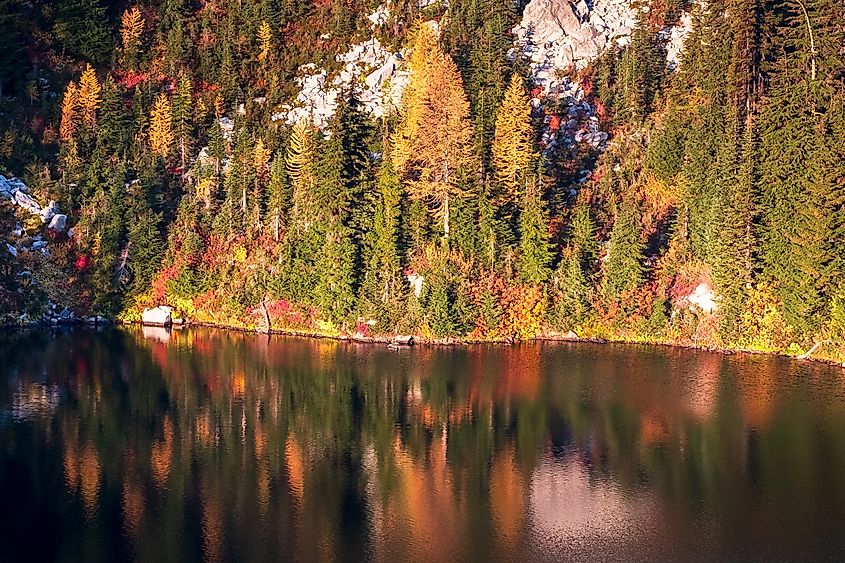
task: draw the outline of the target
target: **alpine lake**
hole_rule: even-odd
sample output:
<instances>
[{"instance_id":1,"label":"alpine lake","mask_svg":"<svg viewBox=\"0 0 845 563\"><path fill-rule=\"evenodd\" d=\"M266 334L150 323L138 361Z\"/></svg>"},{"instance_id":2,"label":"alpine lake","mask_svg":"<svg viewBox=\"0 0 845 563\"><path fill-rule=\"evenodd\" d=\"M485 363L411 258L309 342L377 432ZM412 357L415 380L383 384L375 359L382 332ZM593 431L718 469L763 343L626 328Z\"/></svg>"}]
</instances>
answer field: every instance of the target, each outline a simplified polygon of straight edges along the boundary
<instances>
[{"instance_id":1,"label":"alpine lake","mask_svg":"<svg viewBox=\"0 0 845 563\"><path fill-rule=\"evenodd\" d=\"M662 347L561 342L388 349L382 345L252 334L205 328L132 328L6 331L0 341L0 561L370 561L389 562L490 561L843 560L845 556L845 369L765 355L728 355Z\"/></svg>"}]
</instances>

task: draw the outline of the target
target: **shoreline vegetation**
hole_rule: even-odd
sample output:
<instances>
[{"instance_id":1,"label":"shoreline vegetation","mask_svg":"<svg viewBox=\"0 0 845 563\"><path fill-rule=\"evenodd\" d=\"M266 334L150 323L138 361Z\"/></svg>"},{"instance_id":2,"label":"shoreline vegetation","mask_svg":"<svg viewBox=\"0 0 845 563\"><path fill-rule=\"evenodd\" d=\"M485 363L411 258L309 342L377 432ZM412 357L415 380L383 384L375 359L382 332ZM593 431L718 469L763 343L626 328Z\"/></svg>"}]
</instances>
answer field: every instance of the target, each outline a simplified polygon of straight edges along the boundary
<instances>
[{"instance_id":1,"label":"shoreline vegetation","mask_svg":"<svg viewBox=\"0 0 845 563\"><path fill-rule=\"evenodd\" d=\"M491 0L455 0L417 8L384 3L375 15L369 2L195 2L180 0L133 2L108 10L101 0L37 0L9 3L14 9L0 24L11 47L0 62L0 316L0 322L63 324L75 319L141 320L144 310L170 305L175 316L201 323L337 338L381 339L394 334L414 334L421 343L499 342L573 338L769 353L845 362L845 68L841 47L843 2L771 0L742 6L728 2L654 1L630 14L623 40L561 58L568 43L535 44L538 37L595 37L588 15L598 6L581 3L577 18L565 0L533 0L512 6ZM562 19L543 7L560 4ZM670 46L667 29L681 33Z\"/></svg>"},{"instance_id":2,"label":"shoreline vegetation","mask_svg":"<svg viewBox=\"0 0 845 563\"><path fill-rule=\"evenodd\" d=\"M418 334L401 335L413 337L414 346L436 346L451 347L477 345L483 344L508 346L527 343L564 342L601 345L606 344L659 346L693 351L710 352L724 355L745 354L782 357L799 361L807 361L845 368L845 361L833 356L809 354L822 346L818 345L803 353L791 353L781 350L763 350L748 348L733 348L700 345L645 338L631 339L616 337L580 336L571 331L567 333L549 331L524 339L505 338L485 339L477 339L457 337L439 338L428 337ZM337 331L301 330L289 328L272 328L268 330L243 324L229 324L186 320L182 322L164 326L144 323L138 320L118 320L102 319L96 325L82 321L60 326L95 326L104 327L110 325L129 327L165 328L169 330L179 330L200 327L251 334L273 336L284 336L314 339L328 339L342 342L381 345L388 345L394 342L399 335L389 333L365 335ZM28 324L4 325L5 329L18 330L42 328L54 328L59 325L52 325L37 322Z\"/></svg>"}]
</instances>

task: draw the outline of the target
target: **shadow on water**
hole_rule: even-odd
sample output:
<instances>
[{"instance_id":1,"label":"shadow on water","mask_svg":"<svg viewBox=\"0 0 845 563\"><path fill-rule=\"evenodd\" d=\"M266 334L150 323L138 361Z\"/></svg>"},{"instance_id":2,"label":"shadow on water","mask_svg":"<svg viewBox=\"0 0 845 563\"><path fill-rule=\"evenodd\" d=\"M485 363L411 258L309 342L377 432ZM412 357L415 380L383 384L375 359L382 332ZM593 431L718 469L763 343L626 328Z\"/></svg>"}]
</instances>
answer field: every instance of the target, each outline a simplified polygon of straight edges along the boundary
<instances>
[{"instance_id":1,"label":"shadow on water","mask_svg":"<svg viewBox=\"0 0 845 563\"><path fill-rule=\"evenodd\" d=\"M78 330L0 334L0 561L42 560L243 561L277 560L374 561L717 559L782 559L839 558L845 551L845 381L842 369L762 356L727 356L657 347L560 343L391 350L376 346L197 329L170 332L162 329Z\"/></svg>"}]
</instances>

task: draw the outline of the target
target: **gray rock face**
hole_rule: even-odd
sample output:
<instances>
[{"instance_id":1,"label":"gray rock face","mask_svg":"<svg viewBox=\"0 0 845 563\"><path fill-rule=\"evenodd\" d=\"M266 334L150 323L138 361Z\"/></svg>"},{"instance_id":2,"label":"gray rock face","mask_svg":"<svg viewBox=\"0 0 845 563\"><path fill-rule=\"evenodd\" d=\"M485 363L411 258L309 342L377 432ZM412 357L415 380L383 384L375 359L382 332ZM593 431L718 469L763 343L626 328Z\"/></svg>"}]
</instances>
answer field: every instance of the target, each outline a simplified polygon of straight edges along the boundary
<instances>
[{"instance_id":1,"label":"gray rock face","mask_svg":"<svg viewBox=\"0 0 845 563\"><path fill-rule=\"evenodd\" d=\"M57 202L53 200L51 200L48 205L41 209L40 214L43 223L49 223L54 216L59 213L59 208Z\"/></svg>"},{"instance_id":2,"label":"gray rock face","mask_svg":"<svg viewBox=\"0 0 845 563\"><path fill-rule=\"evenodd\" d=\"M40 215L42 208L30 195L22 191L19 190L14 192L12 198L15 204L32 214Z\"/></svg>"},{"instance_id":3,"label":"gray rock face","mask_svg":"<svg viewBox=\"0 0 845 563\"><path fill-rule=\"evenodd\" d=\"M67 223L67 216L63 214L55 214L52 218L49 224L49 228L54 230L58 232L62 232L65 230Z\"/></svg>"}]
</instances>

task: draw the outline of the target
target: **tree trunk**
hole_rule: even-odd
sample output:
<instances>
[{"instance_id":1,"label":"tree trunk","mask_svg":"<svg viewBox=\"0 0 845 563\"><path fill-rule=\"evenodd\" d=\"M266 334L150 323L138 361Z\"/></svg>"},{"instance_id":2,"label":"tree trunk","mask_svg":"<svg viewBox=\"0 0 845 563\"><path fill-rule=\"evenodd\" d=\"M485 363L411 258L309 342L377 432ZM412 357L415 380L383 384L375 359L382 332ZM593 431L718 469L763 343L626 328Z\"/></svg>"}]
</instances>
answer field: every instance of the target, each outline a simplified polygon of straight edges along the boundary
<instances>
[{"instance_id":1,"label":"tree trunk","mask_svg":"<svg viewBox=\"0 0 845 563\"><path fill-rule=\"evenodd\" d=\"M448 239L449 235L449 216L450 212L449 205L449 195L447 191L444 202L444 238Z\"/></svg>"}]
</instances>

